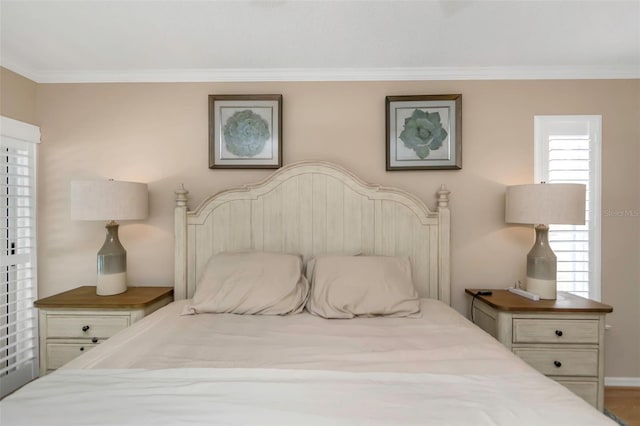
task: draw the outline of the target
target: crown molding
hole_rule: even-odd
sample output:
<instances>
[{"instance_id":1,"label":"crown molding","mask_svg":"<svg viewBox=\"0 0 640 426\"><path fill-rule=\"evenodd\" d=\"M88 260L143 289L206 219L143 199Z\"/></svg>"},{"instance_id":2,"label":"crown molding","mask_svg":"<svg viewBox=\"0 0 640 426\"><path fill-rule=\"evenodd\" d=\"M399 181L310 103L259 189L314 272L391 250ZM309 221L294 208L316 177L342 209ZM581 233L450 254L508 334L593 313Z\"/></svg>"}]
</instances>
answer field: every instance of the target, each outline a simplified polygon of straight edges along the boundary
<instances>
[{"instance_id":1,"label":"crown molding","mask_svg":"<svg viewBox=\"0 0 640 426\"><path fill-rule=\"evenodd\" d=\"M640 79L640 66L585 66L577 67L557 66L515 67L432 67L396 68L275 68L253 69L185 69L156 70L34 71L20 65L4 61L3 66L38 83L132 83L203 82L265 82L316 81L417 81L440 80L534 80L579 79Z\"/></svg>"},{"instance_id":2,"label":"crown molding","mask_svg":"<svg viewBox=\"0 0 640 426\"><path fill-rule=\"evenodd\" d=\"M33 71L29 68L18 62L2 57L0 61L0 66L22 76L35 82L40 83L36 79L37 77Z\"/></svg>"}]
</instances>

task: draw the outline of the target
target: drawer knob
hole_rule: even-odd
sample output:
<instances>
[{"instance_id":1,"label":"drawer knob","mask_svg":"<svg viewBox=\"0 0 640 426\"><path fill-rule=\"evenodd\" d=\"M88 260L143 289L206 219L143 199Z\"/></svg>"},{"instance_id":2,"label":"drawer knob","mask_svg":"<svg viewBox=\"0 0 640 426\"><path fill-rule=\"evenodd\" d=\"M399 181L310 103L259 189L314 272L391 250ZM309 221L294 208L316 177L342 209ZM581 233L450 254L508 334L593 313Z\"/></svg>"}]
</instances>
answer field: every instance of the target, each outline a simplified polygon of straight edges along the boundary
<instances>
[{"instance_id":1,"label":"drawer knob","mask_svg":"<svg viewBox=\"0 0 640 426\"><path fill-rule=\"evenodd\" d=\"M82 327L82 331L85 332L87 332L90 328L90 326L86 325Z\"/></svg>"},{"instance_id":2,"label":"drawer knob","mask_svg":"<svg viewBox=\"0 0 640 426\"><path fill-rule=\"evenodd\" d=\"M86 349L84 347L80 347L80 351L84 351Z\"/></svg>"},{"instance_id":3,"label":"drawer knob","mask_svg":"<svg viewBox=\"0 0 640 426\"><path fill-rule=\"evenodd\" d=\"M562 364L561 362L556 360L555 362L554 360L554 363L555 367L559 368L563 365Z\"/></svg>"},{"instance_id":4,"label":"drawer knob","mask_svg":"<svg viewBox=\"0 0 640 426\"><path fill-rule=\"evenodd\" d=\"M555 334L559 337L563 336L563 332L561 330L557 330L556 329Z\"/></svg>"},{"instance_id":5,"label":"drawer knob","mask_svg":"<svg viewBox=\"0 0 640 426\"><path fill-rule=\"evenodd\" d=\"M97 337L93 337L91 341L93 342L91 343L96 343L98 342L98 338Z\"/></svg>"}]
</instances>

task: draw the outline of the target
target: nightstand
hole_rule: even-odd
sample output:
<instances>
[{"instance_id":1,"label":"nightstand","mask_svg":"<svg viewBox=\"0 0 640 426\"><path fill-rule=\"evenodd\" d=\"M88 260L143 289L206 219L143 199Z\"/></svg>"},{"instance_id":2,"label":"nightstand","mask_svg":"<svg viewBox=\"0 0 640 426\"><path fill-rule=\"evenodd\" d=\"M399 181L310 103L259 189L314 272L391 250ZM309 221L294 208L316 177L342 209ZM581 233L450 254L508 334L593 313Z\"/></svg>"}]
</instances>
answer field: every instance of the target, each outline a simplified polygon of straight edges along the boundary
<instances>
[{"instance_id":1,"label":"nightstand","mask_svg":"<svg viewBox=\"0 0 640 426\"><path fill-rule=\"evenodd\" d=\"M85 286L38 300L34 304L39 310L40 354L40 374L43 375L60 367L110 337L117 332L129 326L149 314L173 301L173 287L129 287L125 293L109 296L97 296L95 286Z\"/></svg>"},{"instance_id":2,"label":"nightstand","mask_svg":"<svg viewBox=\"0 0 640 426\"><path fill-rule=\"evenodd\" d=\"M562 384L602 411L604 399L604 343L605 315L613 311L611 306L580 297L566 292L558 292L557 300L544 300L534 301L504 290L492 290L492 296L475 295L480 290L472 289L465 289L472 301L472 318L477 325L498 340L515 354L542 373Z\"/></svg>"}]
</instances>

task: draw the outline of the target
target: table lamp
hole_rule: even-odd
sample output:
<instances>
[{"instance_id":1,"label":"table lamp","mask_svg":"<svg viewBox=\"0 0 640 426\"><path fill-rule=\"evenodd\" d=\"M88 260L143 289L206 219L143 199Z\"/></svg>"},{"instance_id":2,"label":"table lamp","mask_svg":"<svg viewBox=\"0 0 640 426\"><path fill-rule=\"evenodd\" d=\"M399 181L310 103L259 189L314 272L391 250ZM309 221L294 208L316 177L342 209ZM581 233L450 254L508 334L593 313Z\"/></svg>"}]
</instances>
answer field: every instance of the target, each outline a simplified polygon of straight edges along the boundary
<instances>
[{"instance_id":1,"label":"table lamp","mask_svg":"<svg viewBox=\"0 0 640 426\"><path fill-rule=\"evenodd\" d=\"M562 224L585 225L585 208L586 188L585 184L548 184L542 183L511 186L506 187L505 219L507 223L526 224L534 224L536 233L535 242L527 257L526 290L532 293L539 295L541 299L556 299L557 289L556 279L557 263L556 256L549 245L548 236L549 224Z\"/></svg>"},{"instance_id":2,"label":"table lamp","mask_svg":"<svg viewBox=\"0 0 640 426\"><path fill-rule=\"evenodd\" d=\"M148 191L147 184L109 180L85 180L71 182L71 216L73 220L109 221L106 227L107 233L105 242L97 255L97 279L96 290L97 294L103 296L119 294L127 291L126 270L126 251L120 242L118 236L118 230L119 224L114 221L145 219L148 215Z\"/></svg>"}]
</instances>

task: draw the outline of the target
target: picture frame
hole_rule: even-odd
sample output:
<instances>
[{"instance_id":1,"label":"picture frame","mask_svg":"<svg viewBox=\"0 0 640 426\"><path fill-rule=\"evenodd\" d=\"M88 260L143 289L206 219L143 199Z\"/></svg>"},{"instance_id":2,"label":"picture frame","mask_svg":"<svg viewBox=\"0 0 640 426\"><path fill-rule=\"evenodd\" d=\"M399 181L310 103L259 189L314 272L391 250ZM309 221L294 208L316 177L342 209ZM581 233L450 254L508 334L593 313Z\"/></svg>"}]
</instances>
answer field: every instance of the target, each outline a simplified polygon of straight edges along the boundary
<instances>
[{"instance_id":1,"label":"picture frame","mask_svg":"<svg viewBox=\"0 0 640 426\"><path fill-rule=\"evenodd\" d=\"M435 170L462 169L462 94L457 94L436 95L386 96L386 171L406 170Z\"/></svg>"},{"instance_id":2,"label":"picture frame","mask_svg":"<svg viewBox=\"0 0 640 426\"><path fill-rule=\"evenodd\" d=\"M209 168L244 169L259 169L263 168L274 169L282 167L282 94L266 94L264 95L209 95Z\"/></svg>"}]
</instances>

